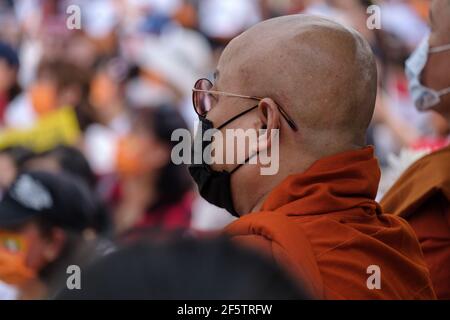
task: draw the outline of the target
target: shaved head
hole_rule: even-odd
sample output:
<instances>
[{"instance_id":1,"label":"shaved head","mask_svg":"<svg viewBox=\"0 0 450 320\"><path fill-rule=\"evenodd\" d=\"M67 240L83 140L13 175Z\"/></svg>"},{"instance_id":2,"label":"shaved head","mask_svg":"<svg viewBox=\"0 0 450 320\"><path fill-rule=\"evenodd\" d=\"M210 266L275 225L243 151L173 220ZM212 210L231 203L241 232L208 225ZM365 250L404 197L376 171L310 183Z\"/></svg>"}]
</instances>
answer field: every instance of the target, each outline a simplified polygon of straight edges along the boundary
<instances>
[{"instance_id":1,"label":"shaved head","mask_svg":"<svg viewBox=\"0 0 450 320\"><path fill-rule=\"evenodd\" d=\"M217 89L263 97L270 97L278 104L283 107L299 126L302 142L322 148L321 141L325 144L335 143L365 145L365 134L373 114L376 96L377 84L376 63L368 43L355 31L326 19L305 15L291 15L265 21L254 26L230 42L220 58L218 69Z\"/></svg>"},{"instance_id":2,"label":"shaved head","mask_svg":"<svg viewBox=\"0 0 450 320\"><path fill-rule=\"evenodd\" d=\"M219 60L212 90L260 98L258 105L253 108L255 101L235 97L217 96L206 118L223 131L227 129L266 129L258 137L257 151L268 150L276 155L277 174L269 176L259 175L259 166L245 165L231 175L231 190L234 205L238 213L243 214L256 211L270 192L289 175L303 172L319 159L346 151L359 149L366 145L366 132L374 111L377 89L377 72L375 60L369 45L358 32L326 19L307 15L292 15L271 19L257 24L230 42L223 52ZM212 168L217 171L234 172L236 164L213 164ZM273 145L270 136L274 132L280 136ZM290 126L285 119L289 116L297 128ZM247 150L247 159L252 154Z\"/></svg>"}]
</instances>

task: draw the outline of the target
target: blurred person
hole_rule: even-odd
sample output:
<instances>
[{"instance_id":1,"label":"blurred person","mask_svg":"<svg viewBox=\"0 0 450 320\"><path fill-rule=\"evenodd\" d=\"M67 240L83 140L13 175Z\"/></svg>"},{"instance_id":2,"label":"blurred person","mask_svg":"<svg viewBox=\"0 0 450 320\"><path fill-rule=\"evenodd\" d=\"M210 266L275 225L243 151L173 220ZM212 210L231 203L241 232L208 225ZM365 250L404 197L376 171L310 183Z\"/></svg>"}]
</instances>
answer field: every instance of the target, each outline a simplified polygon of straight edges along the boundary
<instances>
[{"instance_id":1,"label":"blurred person","mask_svg":"<svg viewBox=\"0 0 450 320\"><path fill-rule=\"evenodd\" d=\"M175 106L190 125L193 123L192 114L189 106L191 102L190 97L192 83L200 76L211 69L211 48L205 37L196 31L174 26L163 28L159 36L154 36L148 35L142 40L142 44L138 51L139 52L135 60L140 69L139 79L140 79L143 87L137 88L129 94L131 104L136 105L146 105L171 104ZM143 101L136 101L139 96L143 97Z\"/></svg>"},{"instance_id":2,"label":"blurred person","mask_svg":"<svg viewBox=\"0 0 450 320\"><path fill-rule=\"evenodd\" d=\"M239 164L194 164L189 168L202 196L211 203L224 208L239 217L223 230L238 243L257 248L292 272L317 299L435 299L429 274L417 239L409 225L401 218L383 213L375 198L380 177L380 170L372 147L366 146L366 131L372 117L377 92L377 73L375 60L368 44L357 32L326 19L305 15L293 15L272 19L258 24L231 41L221 56L213 83L205 79L199 80L194 87L193 99L203 130L215 128L222 132L226 129L260 130L257 146L253 146L254 152L246 151L246 162ZM273 175L261 175L262 164L248 165L248 159L262 152L278 152L279 170ZM368 272L369 266L378 266L382 272L377 290L370 290ZM213 148L218 148L217 144L202 142L202 152L209 144ZM279 143L273 142L271 137L278 132ZM272 41L260 41L262 36ZM226 147L228 139L222 138ZM201 133L195 139L203 138Z\"/></svg>"},{"instance_id":3,"label":"blurred person","mask_svg":"<svg viewBox=\"0 0 450 320\"><path fill-rule=\"evenodd\" d=\"M65 46L63 56L66 60L82 68L94 68L96 60L101 53L100 49L98 47L95 42L84 33L80 31L78 32L72 32L69 37L65 40Z\"/></svg>"},{"instance_id":4,"label":"blurred person","mask_svg":"<svg viewBox=\"0 0 450 320\"><path fill-rule=\"evenodd\" d=\"M245 250L224 239L200 240L178 239L160 243L139 243L110 254L83 273L83 290L63 290L56 298L65 300L80 299L88 300L95 299L117 300L122 299L136 299L219 300L238 299L248 300L311 299L300 286L296 286L284 272L270 261L251 251Z\"/></svg>"},{"instance_id":5,"label":"blurred person","mask_svg":"<svg viewBox=\"0 0 450 320\"><path fill-rule=\"evenodd\" d=\"M172 131L182 128L188 129L186 123L176 110L168 106L151 107L134 110L131 132L120 141L117 151L117 169L119 176L119 183L114 193L115 207L114 219L116 228L119 233L135 229L145 229L151 227L158 227L164 229L188 228L190 224L191 212L191 207L193 199L192 183L186 168L184 165L177 166L171 162L171 150L175 143L171 139Z\"/></svg>"},{"instance_id":6,"label":"blurred person","mask_svg":"<svg viewBox=\"0 0 450 320\"><path fill-rule=\"evenodd\" d=\"M119 132L125 132L128 128L125 102L124 99L124 82L127 80L128 66L121 58L117 57L100 62L97 66L94 75L91 80L90 87L89 101L93 108L95 113L96 122L112 128Z\"/></svg>"},{"instance_id":7,"label":"blurred person","mask_svg":"<svg viewBox=\"0 0 450 320\"><path fill-rule=\"evenodd\" d=\"M433 117L428 116L424 117L416 110L413 105L409 105L410 98L403 83L406 79L400 78L399 87L389 89L380 85L374 116L370 128L370 136L369 138L376 147L376 154L382 169L382 173L376 200L381 200L386 193L392 186L400 176L410 165L430 151L430 147L434 148L442 143L443 139L437 138L443 134L443 128L439 128L439 123L432 121ZM408 103L400 108L394 97L402 96L403 101Z\"/></svg>"},{"instance_id":8,"label":"blurred person","mask_svg":"<svg viewBox=\"0 0 450 320\"><path fill-rule=\"evenodd\" d=\"M115 164L114 165L115 146L120 136L126 134L130 128L130 124L127 107L128 103L126 93L127 84L134 75L135 70L123 59L118 56L108 58L101 58L96 65L90 85L89 99L89 103L92 107L94 122L89 125L84 132L82 148L90 164L97 175L104 176L113 173Z\"/></svg>"},{"instance_id":9,"label":"blurred person","mask_svg":"<svg viewBox=\"0 0 450 320\"><path fill-rule=\"evenodd\" d=\"M64 172L69 173L83 180L90 188L95 189L96 181L96 177L83 153L78 149L72 146L60 145L54 148L36 155L27 159L24 166L26 170L33 170L53 172L55 173Z\"/></svg>"},{"instance_id":10,"label":"blurred person","mask_svg":"<svg viewBox=\"0 0 450 320\"><path fill-rule=\"evenodd\" d=\"M34 171L43 171L57 174L62 173L68 173L82 180L90 190L95 206L95 213L92 217L90 227L95 234L105 235L110 232L111 225L110 216L105 204L102 201L97 191L97 178L95 174L92 170L86 158L80 150L71 146L61 145L52 149L36 155L27 158L22 165L23 170Z\"/></svg>"},{"instance_id":11,"label":"blurred person","mask_svg":"<svg viewBox=\"0 0 450 320\"><path fill-rule=\"evenodd\" d=\"M33 152L25 147L15 146L16 147L11 147L0 150L0 190L3 191L9 188L12 183L16 178L19 172L22 171L23 167L27 160L28 160L34 156Z\"/></svg>"},{"instance_id":12,"label":"blurred person","mask_svg":"<svg viewBox=\"0 0 450 320\"><path fill-rule=\"evenodd\" d=\"M0 1L0 37L2 40L15 46L18 43L21 36L21 32L20 27L15 16L14 7L14 1Z\"/></svg>"},{"instance_id":13,"label":"blurred person","mask_svg":"<svg viewBox=\"0 0 450 320\"><path fill-rule=\"evenodd\" d=\"M15 234L3 231L0 231L0 300L12 300L32 298L31 299L41 296L45 289L41 281L37 279L36 274L32 269L27 267L24 262L26 246L25 242Z\"/></svg>"},{"instance_id":14,"label":"blurred person","mask_svg":"<svg viewBox=\"0 0 450 320\"><path fill-rule=\"evenodd\" d=\"M390 188L399 175L397 171L399 165L404 163L403 159L405 154L410 154L413 146L420 139L431 137L435 134L434 128L430 123L430 117L417 111L407 89L407 80L404 74L404 63L409 53L405 45L397 37L382 30L376 30L377 46L373 49L378 58L379 72L379 85L375 112L369 130L369 139L376 147L376 154L382 169L382 174L377 198L380 199L385 192ZM402 161L397 161L400 157Z\"/></svg>"},{"instance_id":15,"label":"blurred person","mask_svg":"<svg viewBox=\"0 0 450 320\"><path fill-rule=\"evenodd\" d=\"M405 46L400 44L399 39L397 39L397 45L392 46L388 45L385 49L384 72L382 85L383 89L381 98L385 110L377 110L382 115L382 119L389 129L390 136L396 147L386 151L397 152L402 148L409 147L418 139L422 137L430 136L434 134L432 126L430 124L430 117L422 113L418 112L414 106L414 102L411 97L408 91L408 81L404 73L404 63L410 53ZM394 38L386 41L396 40Z\"/></svg>"},{"instance_id":16,"label":"blurred person","mask_svg":"<svg viewBox=\"0 0 450 320\"><path fill-rule=\"evenodd\" d=\"M37 119L61 107L65 107L69 106L74 108L78 119L79 125L83 130L92 120L92 111L88 103L87 98L89 95L89 83L90 75L89 71L64 60L51 60L53 61L42 60L38 68L37 75L35 80L27 92L21 97L12 102L5 114L5 122L8 127L17 128L28 128L33 126Z\"/></svg>"},{"instance_id":17,"label":"blurred person","mask_svg":"<svg viewBox=\"0 0 450 320\"><path fill-rule=\"evenodd\" d=\"M67 53L67 44L76 32L75 30L70 30L66 24L68 15L66 14L67 1L55 0L16 0L14 3L14 10L20 29L21 34L20 43L20 58L22 67L19 74L20 82L23 87L28 87L34 82L39 65L43 60L50 61L58 60L66 57L72 59L72 52Z\"/></svg>"},{"instance_id":18,"label":"blurred person","mask_svg":"<svg viewBox=\"0 0 450 320\"><path fill-rule=\"evenodd\" d=\"M450 265L450 231L449 227L450 217L450 156L449 139L447 138L446 146L418 160L408 168L383 198L381 203L384 209L408 220L418 237L427 263L438 298L443 299L450 299L450 274L448 266ZM406 73L409 80L409 87L416 106L419 111L433 111L438 113L450 123L450 79L448 68L450 61L450 3L445 0L433 0L430 13L431 34L423 40L421 44L406 63Z\"/></svg>"},{"instance_id":19,"label":"blurred person","mask_svg":"<svg viewBox=\"0 0 450 320\"><path fill-rule=\"evenodd\" d=\"M17 76L19 67L19 59L16 51L9 45L5 43L0 41L0 126L2 126L4 121L4 115L7 108L10 103L21 91L20 87L17 80Z\"/></svg>"},{"instance_id":20,"label":"blurred person","mask_svg":"<svg viewBox=\"0 0 450 320\"><path fill-rule=\"evenodd\" d=\"M4 196L0 203L0 233L7 244L11 242L16 244L9 251L4 248L0 251L0 280L14 284L16 278L26 280L20 283L21 296L28 298L38 298L51 297L66 281L67 275L66 271L69 265L82 265L89 262L110 249L110 247L85 237L85 233L89 227L95 206L88 188L79 180L73 176L35 171L20 174ZM27 279L32 282L41 284L35 296L30 297L31 293L27 291L28 286ZM11 264L17 265L17 274L11 271ZM33 290L37 286L32 285Z\"/></svg>"}]
</instances>

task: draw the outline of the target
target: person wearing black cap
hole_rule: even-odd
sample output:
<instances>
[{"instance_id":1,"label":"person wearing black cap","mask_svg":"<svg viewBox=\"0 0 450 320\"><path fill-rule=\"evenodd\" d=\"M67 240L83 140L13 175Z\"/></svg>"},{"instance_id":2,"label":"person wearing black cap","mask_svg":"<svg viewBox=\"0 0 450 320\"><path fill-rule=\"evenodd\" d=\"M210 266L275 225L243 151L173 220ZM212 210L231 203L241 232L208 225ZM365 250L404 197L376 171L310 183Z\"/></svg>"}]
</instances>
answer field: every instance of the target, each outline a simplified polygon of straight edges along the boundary
<instances>
[{"instance_id":1,"label":"person wearing black cap","mask_svg":"<svg viewBox=\"0 0 450 320\"><path fill-rule=\"evenodd\" d=\"M20 87L17 82L17 77L19 66L19 59L17 53L11 46L4 42L0 41L0 124L3 124L3 119L4 113L6 109L9 104L21 91Z\"/></svg>"},{"instance_id":2,"label":"person wearing black cap","mask_svg":"<svg viewBox=\"0 0 450 320\"><path fill-rule=\"evenodd\" d=\"M68 276L66 272L70 265L84 265L99 256L111 247L101 247L98 241L90 240L85 236L96 210L96 203L87 186L80 180L68 174L55 174L37 171L23 172L17 177L0 202L0 236L5 233L14 239L20 239L24 244L20 246L22 250L23 264L30 270L34 272L45 287L45 293L38 297L51 297L61 286L65 284ZM0 281L2 276L1 271L2 267L0 264Z\"/></svg>"},{"instance_id":3,"label":"person wearing black cap","mask_svg":"<svg viewBox=\"0 0 450 320\"><path fill-rule=\"evenodd\" d=\"M91 193L98 195L98 209L96 214L92 221L92 229L98 234L109 236L112 232L112 228L111 215L106 204L101 201L101 197L97 188L97 178L88 161L82 151L74 146L64 145L58 145L52 149L27 157L22 166L23 170L43 171L52 172L56 174L64 172L75 176L84 181L91 191ZM0 178L3 176L0 171ZM0 150L0 161L1 159L1 152ZM0 170L1 168L1 160L0 162Z\"/></svg>"}]
</instances>

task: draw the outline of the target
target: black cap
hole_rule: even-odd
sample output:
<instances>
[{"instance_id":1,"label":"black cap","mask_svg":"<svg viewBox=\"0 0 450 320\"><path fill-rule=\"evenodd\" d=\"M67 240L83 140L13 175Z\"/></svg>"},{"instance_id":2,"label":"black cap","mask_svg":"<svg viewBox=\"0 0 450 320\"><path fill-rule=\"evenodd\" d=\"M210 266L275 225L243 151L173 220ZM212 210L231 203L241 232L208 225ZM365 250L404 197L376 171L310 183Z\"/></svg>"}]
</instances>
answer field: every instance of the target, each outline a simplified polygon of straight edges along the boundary
<instances>
[{"instance_id":1,"label":"black cap","mask_svg":"<svg viewBox=\"0 0 450 320\"><path fill-rule=\"evenodd\" d=\"M82 231L91 225L91 221L96 209L96 202L88 187L81 180L74 176L66 174L59 174L37 171L21 173L6 192L0 202L0 228L6 228L20 225L28 221L32 218L37 218L48 219L49 222L64 229L76 231Z\"/></svg>"}]
</instances>

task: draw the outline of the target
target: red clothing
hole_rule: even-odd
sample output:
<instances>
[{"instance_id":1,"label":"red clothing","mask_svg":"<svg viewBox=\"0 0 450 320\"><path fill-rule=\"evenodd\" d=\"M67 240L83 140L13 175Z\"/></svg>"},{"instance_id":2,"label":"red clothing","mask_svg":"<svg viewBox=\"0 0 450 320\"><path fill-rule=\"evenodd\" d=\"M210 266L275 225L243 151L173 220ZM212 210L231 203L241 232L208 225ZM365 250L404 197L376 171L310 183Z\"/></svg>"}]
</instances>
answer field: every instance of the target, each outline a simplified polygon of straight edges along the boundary
<instances>
[{"instance_id":1,"label":"red clothing","mask_svg":"<svg viewBox=\"0 0 450 320\"><path fill-rule=\"evenodd\" d=\"M289 176L270 193L259 212L251 213L240 218L228 226L225 231L238 242L258 248L279 263L287 267L298 280L318 299L435 299L430 278L419 244L411 227L401 218L391 215L383 214L379 205L375 201L380 175L378 163L374 157L372 147L359 150L346 152L319 160L303 173ZM369 276L367 268L374 265L379 266L381 273L381 289L369 289L367 283Z\"/></svg>"},{"instance_id":2,"label":"red clothing","mask_svg":"<svg viewBox=\"0 0 450 320\"><path fill-rule=\"evenodd\" d=\"M191 223L192 207L195 197L194 191L187 191L181 198L181 199L174 203L158 203L144 212L141 219L133 226L133 229L148 229L152 227L159 228L164 230L185 229L189 228ZM106 202L110 204L113 208L117 206L123 198L123 188L120 182L114 181L112 184L113 186L108 194Z\"/></svg>"},{"instance_id":3,"label":"red clothing","mask_svg":"<svg viewBox=\"0 0 450 320\"><path fill-rule=\"evenodd\" d=\"M9 100L7 95L5 94L0 93L0 124L3 124L4 120L4 116L7 105L8 107Z\"/></svg>"},{"instance_id":4,"label":"red clothing","mask_svg":"<svg viewBox=\"0 0 450 320\"><path fill-rule=\"evenodd\" d=\"M186 229L190 227L191 213L191 209L194 198L194 194L188 191L180 201L174 204L166 204L155 207L154 209L147 212L143 217L135 226L135 228L140 228L159 227L165 230Z\"/></svg>"},{"instance_id":5,"label":"red clothing","mask_svg":"<svg viewBox=\"0 0 450 320\"><path fill-rule=\"evenodd\" d=\"M194 199L194 195L193 192L187 192L179 202L173 204L161 205L148 212L130 229L119 236L119 242L125 244L130 244L143 239L151 239L153 242L171 235L171 231L179 231L184 232L188 230L190 226L192 204Z\"/></svg>"}]
</instances>

